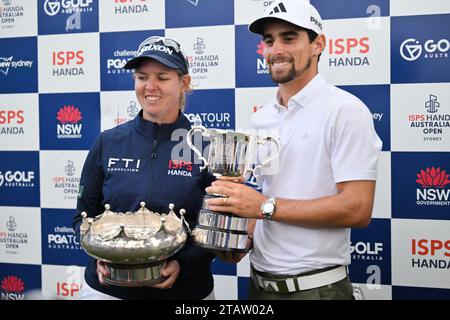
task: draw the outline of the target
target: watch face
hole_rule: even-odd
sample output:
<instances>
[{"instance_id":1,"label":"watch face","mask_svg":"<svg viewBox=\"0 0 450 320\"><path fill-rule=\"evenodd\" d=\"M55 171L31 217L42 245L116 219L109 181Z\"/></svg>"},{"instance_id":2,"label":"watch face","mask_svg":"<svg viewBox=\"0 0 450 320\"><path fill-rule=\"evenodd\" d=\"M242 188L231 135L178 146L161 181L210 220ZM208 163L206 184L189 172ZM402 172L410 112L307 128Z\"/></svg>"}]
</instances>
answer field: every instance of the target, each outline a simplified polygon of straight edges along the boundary
<instances>
[{"instance_id":1,"label":"watch face","mask_svg":"<svg viewBox=\"0 0 450 320\"><path fill-rule=\"evenodd\" d=\"M272 203L265 203L263 207L263 211L266 213L268 213L272 212L274 208L274 204Z\"/></svg>"}]
</instances>

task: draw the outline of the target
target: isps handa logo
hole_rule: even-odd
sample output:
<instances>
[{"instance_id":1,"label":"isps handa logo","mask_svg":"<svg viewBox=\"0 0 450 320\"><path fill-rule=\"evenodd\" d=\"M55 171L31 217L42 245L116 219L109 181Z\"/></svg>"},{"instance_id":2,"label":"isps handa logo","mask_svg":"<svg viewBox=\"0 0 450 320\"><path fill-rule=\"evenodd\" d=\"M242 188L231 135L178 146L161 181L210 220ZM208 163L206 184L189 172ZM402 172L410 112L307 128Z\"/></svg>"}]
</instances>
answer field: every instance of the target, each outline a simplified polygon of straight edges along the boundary
<instances>
[{"instance_id":1,"label":"isps handa logo","mask_svg":"<svg viewBox=\"0 0 450 320\"><path fill-rule=\"evenodd\" d=\"M193 166L192 162L190 162L179 160L169 160L168 171L168 175L175 176L185 176L192 177L192 172Z\"/></svg>"},{"instance_id":2,"label":"isps handa logo","mask_svg":"<svg viewBox=\"0 0 450 320\"><path fill-rule=\"evenodd\" d=\"M79 109L72 106L69 105L61 107L57 113L57 120L60 122L57 125L57 138L59 139L74 138L78 139L82 137L81 131L82 129L82 123L79 122L83 119L82 114Z\"/></svg>"},{"instance_id":3,"label":"isps handa logo","mask_svg":"<svg viewBox=\"0 0 450 320\"><path fill-rule=\"evenodd\" d=\"M449 189L450 181L450 174L446 174L446 170L440 168L430 167L432 168L427 167L425 170L421 170L417 175L417 179L416 181L421 187L416 189L416 195L417 205L428 206L450 206L450 187Z\"/></svg>"},{"instance_id":4,"label":"isps handa logo","mask_svg":"<svg viewBox=\"0 0 450 320\"><path fill-rule=\"evenodd\" d=\"M4 278L1 282L1 300L24 300L25 294L24 295L25 287L24 282L19 278L15 276L11 275L9 275Z\"/></svg>"}]
</instances>

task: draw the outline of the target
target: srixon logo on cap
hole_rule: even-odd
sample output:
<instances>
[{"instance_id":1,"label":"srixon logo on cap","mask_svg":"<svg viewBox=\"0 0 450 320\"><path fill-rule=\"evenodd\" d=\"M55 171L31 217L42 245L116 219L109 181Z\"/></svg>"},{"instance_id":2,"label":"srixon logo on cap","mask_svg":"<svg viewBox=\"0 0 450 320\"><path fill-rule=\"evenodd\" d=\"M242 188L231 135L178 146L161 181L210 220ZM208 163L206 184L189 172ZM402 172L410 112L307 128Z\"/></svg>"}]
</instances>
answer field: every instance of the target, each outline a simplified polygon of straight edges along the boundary
<instances>
[{"instance_id":1,"label":"srixon logo on cap","mask_svg":"<svg viewBox=\"0 0 450 320\"><path fill-rule=\"evenodd\" d=\"M153 45L149 45L142 48L138 55L140 55L145 52L150 51L157 51L164 52L170 55L174 54L173 53L173 50L168 47L164 46L165 45L151 44Z\"/></svg>"}]
</instances>

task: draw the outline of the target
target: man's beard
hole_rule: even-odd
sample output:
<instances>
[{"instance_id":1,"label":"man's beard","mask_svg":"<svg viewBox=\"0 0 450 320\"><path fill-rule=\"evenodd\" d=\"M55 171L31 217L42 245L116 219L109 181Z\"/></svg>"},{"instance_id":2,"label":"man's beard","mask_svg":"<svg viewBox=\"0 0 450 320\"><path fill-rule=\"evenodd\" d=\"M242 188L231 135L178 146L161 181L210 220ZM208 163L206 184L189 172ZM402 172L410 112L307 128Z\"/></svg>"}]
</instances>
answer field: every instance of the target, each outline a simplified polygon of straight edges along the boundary
<instances>
[{"instance_id":1,"label":"man's beard","mask_svg":"<svg viewBox=\"0 0 450 320\"><path fill-rule=\"evenodd\" d=\"M302 75L303 74L310 68L312 60L310 56L307 62L307 63L303 69L299 71L296 71L294 67L293 59L290 61L291 65L291 69L289 70L288 71L286 75L275 76L272 72L271 68L269 66L269 70L272 81L276 83L282 84L287 83Z\"/></svg>"}]
</instances>

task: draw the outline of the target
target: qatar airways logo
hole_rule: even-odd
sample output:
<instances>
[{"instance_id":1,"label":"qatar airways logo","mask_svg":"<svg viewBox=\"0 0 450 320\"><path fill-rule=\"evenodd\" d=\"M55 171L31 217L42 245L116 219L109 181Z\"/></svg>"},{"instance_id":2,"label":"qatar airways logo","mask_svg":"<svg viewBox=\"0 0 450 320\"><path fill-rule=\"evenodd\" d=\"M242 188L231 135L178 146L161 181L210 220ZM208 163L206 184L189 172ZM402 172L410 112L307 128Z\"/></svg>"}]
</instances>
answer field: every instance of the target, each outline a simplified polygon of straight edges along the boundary
<instances>
[{"instance_id":1,"label":"qatar airways logo","mask_svg":"<svg viewBox=\"0 0 450 320\"><path fill-rule=\"evenodd\" d=\"M4 110L0 109L0 135L24 135L24 123L25 119L24 114L24 110L21 109L17 110Z\"/></svg>"},{"instance_id":2,"label":"qatar airways logo","mask_svg":"<svg viewBox=\"0 0 450 320\"><path fill-rule=\"evenodd\" d=\"M446 170L440 168L430 167L432 168L427 167L424 171L423 168L417 175L416 183L418 183L421 187L416 189L416 200L417 205L428 206L450 206L450 190L449 186L450 182L450 174L446 174Z\"/></svg>"},{"instance_id":3,"label":"qatar airways logo","mask_svg":"<svg viewBox=\"0 0 450 320\"><path fill-rule=\"evenodd\" d=\"M115 0L114 14L119 15L124 15L135 14L148 13L149 11L148 5L146 4L147 0L134 1L132 0Z\"/></svg>"},{"instance_id":4,"label":"qatar airways logo","mask_svg":"<svg viewBox=\"0 0 450 320\"><path fill-rule=\"evenodd\" d=\"M263 55L264 53L265 44L264 41L260 41L257 46L257 48L256 52L258 55L256 62L257 66L257 74L269 74L269 70L267 62Z\"/></svg>"},{"instance_id":5,"label":"qatar airways logo","mask_svg":"<svg viewBox=\"0 0 450 320\"><path fill-rule=\"evenodd\" d=\"M81 129L82 131L82 123L79 122L83 119L82 114L78 108L76 108L72 105L66 105L59 109L57 113L57 120L60 122L57 125L57 139L78 139L82 138Z\"/></svg>"},{"instance_id":6,"label":"qatar airways logo","mask_svg":"<svg viewBox=\"0 0 450 320\"><path fill-rule=\"evenodd\" d=\"M415 61L420 58L427 59L447 59L450 48L450 42L446 39L434 40L436 39L429 39L423 42L419 41L414 38L409 38L404 40L400 46L400 54L403 59L409 62Z\"/></svg>"},{"instance_id":7,"label":"qatar airways logo","mask_svg":"<svg viewBox=\"0 0 450 320\"><path fill-rule=\"evenodd\" d=\"M4 278L1 282L1 300L24 300L25 296L24 292L25 290L25 285L21 278L11 275L9 275Z\"/></svg>"},{"instance_id":8,"label":"qatar airways logo","mask_svg":"<svg viewBox=\"0 0 450 320\"><path fill-rule=\"evenodd\" d=\"M412 268L423 269L450 269L450 240L435 239L419 238L421 239L412 238L411 241L411 255L412 253L411 266Z\"/></svg>"},{"instance_id":9,"label":"qatar airways logo","mask_svg":"<svg viewBox=\"0 0 450 320\"><path fill-rule=\"evenodd\" d=\"M328 40L329 65L330 67L367 66L371 64L367 56L371 49L370 44L370 38L366 36L365 37L337 38L332 38Z\"/></svg>"}]
</instances>

